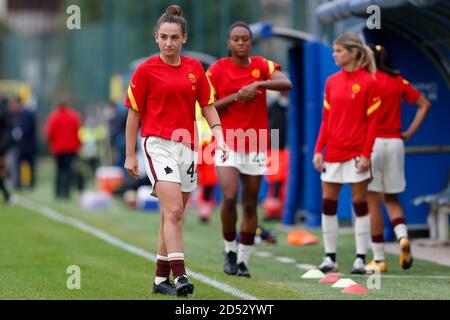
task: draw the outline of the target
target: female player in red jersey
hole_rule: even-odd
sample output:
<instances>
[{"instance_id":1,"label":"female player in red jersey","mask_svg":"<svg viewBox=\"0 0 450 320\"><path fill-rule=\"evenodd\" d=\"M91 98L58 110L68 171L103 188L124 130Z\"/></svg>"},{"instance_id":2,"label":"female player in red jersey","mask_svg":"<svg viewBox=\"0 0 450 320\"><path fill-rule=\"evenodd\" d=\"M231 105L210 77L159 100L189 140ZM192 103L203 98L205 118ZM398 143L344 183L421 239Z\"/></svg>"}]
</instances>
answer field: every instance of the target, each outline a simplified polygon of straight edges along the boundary
<instances>
[{"instance_id":1,"label":"female player in red jersey","mask_svg":"<svg viewBox=\"0 0 450 320\"><path fill-rule=\"evenodd\" d=\"M186 21L179 6L171 5L157 22L155 38L160 48L160 54L149 59L138 66L131 79L125 104L129 109L126 127L126 159L124 167L131 176L138 177L138 165L135 154L136 139L140 118L142 123L143 151L147 158L146 165L147 174L154 189L153 193L159 198L161 209L161 217L157 251L156 276L153 286L153 293L183 296L193 293L194 285L187 280L184 260L182 226L183 215L189 195L197 186L196 168L197 154L194 150L194 136L195 106L197 100L202 108L202 112L211 127L219 148L226 159L227 153L219 118L214 105L214 96L201 63L194 59L181 55L181 49L187 38ZM175 285L170 282L169 276L172 269Z\"/></svg>"},{"instance_id":2,"label":"female player in red jersey","mask_svg":"<svg viewBox=\"0 0 450 320\"><path fill-rule=\"evenodd\" d=\"M207 74L214 89L218 100L216 104L222 124L225 135L226 144L230 147L230 154L226 162L220 161L221 153L216 152L216 164L219 180L223 195L223 201L221 209L222 228L225 246L225 255L224 272L233 275L250 277L247 266L251 253L257 228L257 201L261 181L266 169L266 155L268 131L268 114L266 98L266 89L275 90L288 90L293 86L280 70L280 66L271 61L259 56L249 56L252 45L252 33L248 25L243 22L236 22L229 27L227 41L230 53L230 57L220 59L209 67ZM243 219L240 230L240 243L238 248L236 237L238 185L239 177L242 183L242 191L241 195L243 211Z\"/></svg>"},{"instance_id":3,"label":"female player in red jersey","mask_svg":"<svg viewBox=\"0 0 450 320\"><path fill-rule=\"evenodd\" d=\"M373 178L368 187L368 203L371 221L371 233L374 258L366 267L367 271L372 272L377 268L381 273L387 270L384 254L383 221L381 207L383 200L400 246L401 252L399 259L400 266L404 269L409 269L413 262L403 210L398 200L397 194L405 190L406 183L404 173L404 142L410 139L423 121L431 105L427 99L396 71L389 68L386 49L381 46L371 46L374 53L377 66L376 78L381 91L382 103L379 110L379 125L373 150L372 159L372 168ZM401 107L402 99L411 104L415 103L418 107L415 118L406 131L402 132L401 115Z\"/></svg>"},{"instance_id":4,"label":"female player in red jersey","mask_svg":"<svg viewBox=\"0 0 450 320\"><path fill-rule=\"evenodd\" d=\"M333 58L341 70L329 77L326 82L322 122L319 135L316 143L313 164L316 169L321 172L323 199L322 227L325 251L325 256L318 269L324 272L334 272L338 270L338 265L336 261L336 251L338 234L337 205L340 190L343 184L347 183L351 185L353 207L356 215L355 222L356 257L351 272L356 275L365 273L365 258L369 244L370 220L368 213L367 196L367 186L371 177L370 166L370 159L377 129L377 111L381 102L374 76L376 69L371 49L355 34L344 34L335 40L333 46ZM324 157L321 151L326 147Z\"/></svg>"}]
</instances>

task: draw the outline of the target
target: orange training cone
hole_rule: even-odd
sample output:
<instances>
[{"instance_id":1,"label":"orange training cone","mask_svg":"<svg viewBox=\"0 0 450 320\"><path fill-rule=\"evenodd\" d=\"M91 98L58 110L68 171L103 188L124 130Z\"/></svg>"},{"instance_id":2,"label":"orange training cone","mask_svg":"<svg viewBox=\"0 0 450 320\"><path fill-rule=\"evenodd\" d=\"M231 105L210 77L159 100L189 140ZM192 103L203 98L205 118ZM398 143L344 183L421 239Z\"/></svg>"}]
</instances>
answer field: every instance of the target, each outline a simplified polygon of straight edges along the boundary
<instances>
[{"instance_id":1,"label":"orange training cone","mask_svg":"<svg viewBox=\"0 0 450 320\"><path fill-rule=\"evenodd\" d=\"M352 285L342 290L341 293L348 294L368 294L368 289L359 284L354 284L356 285Z\"/></svg>"},{"instance_id":2,"label":"orange training cone","mask_svg":"<svg viewBox=\"0 0 450 320\"><path fill-rule=\"evenodd\" d=\"M288 234L288 243L292 245L306 245L315 244L319 242L319 238L313 234L305 230L293 230L295 231L290 231Z\"/></svg>"},{"instance_id":3,"label":"orange training cone","mask_svg":"<svg viewBox=\"0 0 450 320\"><path fill-rule=\"evenodd\" d=\"M341 277L339 275L335 274L328 274L318 282L323 283L334 283L340 279Z\"/></svg>"}]
</instances>

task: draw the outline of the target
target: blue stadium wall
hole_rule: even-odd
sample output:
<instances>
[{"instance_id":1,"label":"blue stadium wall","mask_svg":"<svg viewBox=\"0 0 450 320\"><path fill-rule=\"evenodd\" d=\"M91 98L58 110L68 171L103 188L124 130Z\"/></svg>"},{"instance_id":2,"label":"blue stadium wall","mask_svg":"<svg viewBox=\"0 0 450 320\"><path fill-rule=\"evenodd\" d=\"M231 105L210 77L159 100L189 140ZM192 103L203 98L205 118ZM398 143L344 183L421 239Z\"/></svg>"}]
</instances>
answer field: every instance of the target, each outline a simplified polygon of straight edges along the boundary
<instances>
[{"instance_id":1,"label":"blue stadium wall","mask_svg":"<svg viewBox=\"0 0 450 320\"><path fill-rule=\"evenodd\" d=\"M320 42L305 42L300 46L292 48L289 55L289 73L296 89L291 92L292 107L289 111L288 124L288 138L292 154L287 199L283 222L287 224L293 224L298 210L307 211L306 222L309 227L320 227L321 203L320 175L314 170L311 163L315 141L320 127L324 86L327 77L338 70L332 58L332 49ZM410 42L394 31L385 29L381 44L385 45L390 53L392 67L401 70L403 76L420 89L432 102L433 106L425 121L412 140L407 142L405 146L437 146L450 145L450 126L449 89L443 77L434 64ZM450 153L407 153L406 158L406 169L407 189L399 198L405 210L407 224L426 224L428 211L428 206L414 207L411 200L421 194L438 192L444 188L450 168ZM339 202L338 215L340 220L352 220L351 189L347 186L342 189ZM405 126L412 122L417 107L404 104L402 121ZM390 241L393 237L391 224L387 223L385 229L386 239ZM368 43L373 42L371 38L368 33ZM376 40L380 41L379 33Z\"/></svg>"}]
</instances>

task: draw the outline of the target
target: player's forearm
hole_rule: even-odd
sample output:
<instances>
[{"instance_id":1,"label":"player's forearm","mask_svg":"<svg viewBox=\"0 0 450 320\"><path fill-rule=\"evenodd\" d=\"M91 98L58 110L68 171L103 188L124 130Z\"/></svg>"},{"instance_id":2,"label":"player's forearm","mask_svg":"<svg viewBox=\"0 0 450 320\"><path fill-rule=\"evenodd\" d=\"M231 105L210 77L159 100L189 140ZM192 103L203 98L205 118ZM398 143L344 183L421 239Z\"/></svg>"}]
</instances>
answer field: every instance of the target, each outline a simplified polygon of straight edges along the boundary
<instances>
[{"instance_id":1,"label":"player's forearm","mask_svg":"<svg viewBox=\"0 0 450 320\"><path fill-rule=\"evenodd\" d=\"M366 142L363 153L362 154L363 156L370 159L375 141L377 133L378 127L378 113L376 110L374 113L369 116L369 122L367 135Z\"/></svg>"},{"instance_id":2,"label":"player's forearm","mask_svg":"<svg viewBox=\"0 0 450 320\"><path fill-rule=\"evenodd\" d=\"M406 132L410 135L412 136L418 129L424 120L427 113L431 106L430 102L424 97L422 95L417 102L418 106L418 108L414 118L412 122Z\"/></svg>"},{"instance_id":3,"label":"player's forearm","mask_svg":"<svg viewBox=\"0 0 450 320\"><path fill-rule=\"evenodd\" d=\"M270 90L282 91L289 90L292 88L292 84L289 80L285 79L273 79L275 80L258 81L257 85L259 89L260 88Z\"/></svg>"},{"instance_id":4,"label":"player's forearm","mask_svg":"<svg viewBox=\"0 0 450 320\"><path fill-rule=\"evenodd\" d=\"M217 111L220 112L224 111L229 105L236 101L237 97L237 93L234 93L217 101L214 104Z\"/></svg>"},{"instance_id":5,"label":"player's forearm","mask_svg":"<svg viewBox=\"0 0 450 320\"><path fill-rule=\"evenodd\" d=\"M219 117L216 109L214 105L212 104L202 108L202 113L206 120L207 120L208 124L212 130L213 135L218 142L221 143L224 141L223 135L220 118Z\"/></svg>"},{"instance_id":6,"label":"player's forearm","mask_svg":"<svg viewBox=\"0 0 450 320\"><path fill-rule=\"evenodd\" d=\"M126 125L126 131L125 135L126 139L126 156L135 156L135 151L137 139L137 135L139 126L139 114L133 110L129 110Z\"/></svg>"}]
</instances>

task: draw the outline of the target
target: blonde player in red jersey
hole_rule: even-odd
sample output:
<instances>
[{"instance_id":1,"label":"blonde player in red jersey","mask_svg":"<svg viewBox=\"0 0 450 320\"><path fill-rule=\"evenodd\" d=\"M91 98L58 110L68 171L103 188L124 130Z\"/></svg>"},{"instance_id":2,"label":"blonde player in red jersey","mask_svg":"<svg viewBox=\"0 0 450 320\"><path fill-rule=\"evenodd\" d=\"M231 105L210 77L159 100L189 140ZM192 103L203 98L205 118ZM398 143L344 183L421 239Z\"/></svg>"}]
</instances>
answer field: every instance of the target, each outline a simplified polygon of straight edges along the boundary
<instances>
[{"instance_id":1,"label":"blonde player in red jersey","mask_svg":"<svg viewBox=\"0 0 450 320\"><path fill-rule=\"evenodd\" d=\"M377 110L381 103L374 75L376 68L371 49L355 34L344 34L335 40L333 46L333 58L341 70L329 77L326 82L322 122L315 149L313 164L316 169L321 172L323 199L322 227L325 252L325 256L318 269L324 272L334 272L338 270L338 264L336 258L338 231L338 220L336 215L339 193L342 186L347 183L351 185L353 207L356 215L355 224L356 255L351 272L356 275L365 273L365 259L369 243L370 225L367 201L367 189L368 183L371 178L370 165L370 159L377 129ZM324 157L321 151L326 147Z\"/></svg>"},{"instance_id":2,"label":"blonde player in red jersey","mask_svg":"<svg viewBox=\"0 0 450 320\"><path fill-rule=\"evenodd\" d=\"M194 285L187 279L184 260L182 225L183 215L189 195L197 186L196 168L197 154L195 150L194 132L195 110L196 100L200 104L204 116L211 127L218 146L226 160L227 152L222 133L220 120L214 105L214 96L201 63L194 59L181 55L181 47L187 40L186 21L179 6L171 5L157 22L155 39L160 49L160 54L149 59L138 66L131 79L125 104L129 109L126 127L126 159L124 167L131 176L138 177L138 164L135 153L137 133L140 119L142 124L143 150L146 157L146 170L161 207L161 216L158 243L155 281L153 285L153 292L168 295L186 296L193 293ZM169 279L170 271L172 271L175 282L174 286Z\"/></svg>"},{"instance_id":3,"label":"blonde player in red jersey","mask_svg":"<svg viewBox=\"0 0 450 320\"><path fill-rule=\"evenodd\" d=\"M365 268L369 272L376 270L387 273L387 266L384 255L383 218L380 205L384 202L401 250L399 261L401 268L408 269L412 266L413 259L403 210L398 200L398 193L405 191L406 183L404 173L404 142L412 137L423 121L431 105L426 98L396 71L389 68L386 48L379 46L370 46L374 53L377 66L376 78L381 91L382 103L379 110L379 125L373 150L372 159L372 166L373 178L368 187L368 203L371 220L371 229L372 247L374 258ZM402 132L401 115L402 100L418 106L415 118L406 131Z\"/></svg>"},{"instance_id":4,"label":"blonde player in red jersey","mask_svg":"<svg viewBox=\"0 0 450 320\"><path fill-rule=\"evenodd\" d=\"M266 89L275 90L289 90L293 85L282 73L278 64L259 56L249 56L252 44L252 33L248 25L243 22L235 22L229 27L227 41L231 56L220 59L209 67L207 74L214 89L217 99L216 105L223 127L226 142L230 149L230 154L228 160L224 162L220 161L221 153L216 152L216 166L223 197L221 212L222 229L225 248L225 255L224 272L228 274L249 277L248 264L253 247L255 235L257 228L257 203L261 180L266 170L266 158L268 131L268 114L266 98ZM243 210L243 219L240 230L240 242L238 247L236 236L238 186L239 178L242 183L242 189L241 198Z\"/></svg>"}]
</instances>

